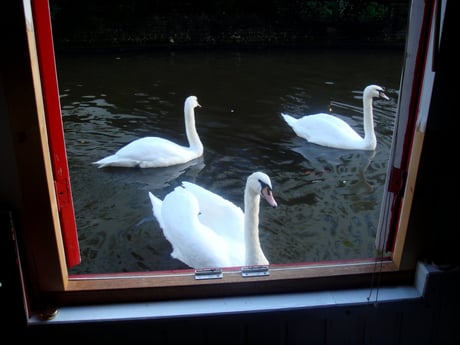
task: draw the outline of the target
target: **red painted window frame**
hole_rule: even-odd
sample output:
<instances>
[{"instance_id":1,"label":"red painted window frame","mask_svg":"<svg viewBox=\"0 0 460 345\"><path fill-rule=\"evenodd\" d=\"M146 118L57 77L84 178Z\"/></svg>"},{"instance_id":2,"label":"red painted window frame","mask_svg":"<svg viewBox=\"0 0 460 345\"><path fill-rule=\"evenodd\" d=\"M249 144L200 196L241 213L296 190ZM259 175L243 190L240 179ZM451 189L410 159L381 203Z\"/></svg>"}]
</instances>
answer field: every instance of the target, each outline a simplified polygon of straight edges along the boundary
<instances>
[{"instance_id":1,"label":"red painted window frame","mask_svg":"<svg viewBox=\"0 0 460 345\"><path fill-rule=\"evenodd\" d=\"M65 142L58 87L50 13L49 0L31 0L38 59L47 127L47 131L50 148L54 181L58 206L67 267L70 268L80 263L81 259L73 203Z\"/></svg>"}]
</instances>

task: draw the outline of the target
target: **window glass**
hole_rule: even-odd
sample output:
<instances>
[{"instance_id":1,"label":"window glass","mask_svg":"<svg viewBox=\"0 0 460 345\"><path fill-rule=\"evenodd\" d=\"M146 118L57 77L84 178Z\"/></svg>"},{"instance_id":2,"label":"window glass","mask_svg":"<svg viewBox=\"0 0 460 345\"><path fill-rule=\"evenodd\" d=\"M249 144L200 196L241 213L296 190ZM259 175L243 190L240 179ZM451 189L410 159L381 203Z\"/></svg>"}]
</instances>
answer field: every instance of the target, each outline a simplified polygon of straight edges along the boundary
<instances>
[{"instance_id":1,"label":"window glass","mask_svg":"<svg viewBox=\"0 0 460 345\"><path fill-rule=\"evenodd\" d=\"M373 37L358 37L352 50L339 39L328 46L318 46L295 43L283 48L276 44L258 49L241 49L239 45L222 48L179 49L188 39L175 31L167 40L167 45L157 49L139 50L104 49L103 35L95 38L101 43L77 54L71 45L63 43L67 35L81 35L73 42L93 42L89 31L70 32L63 19L71 8L51 2L61 109L82 262L69 270L70 274L176 270L190 267L170 256L172 249L152 211L149 192L162 199L184 180L196 183L220 195L243 209L246 178L253 172L261 170L269 175L278 207L274 209L262 201L259 215L260 243L270 264L279 265L375 258L382 255L375 246L380 220L396 118L400 83L404 60L405 23L397 30L386 25ZM93 163L140 137L159 136L183 145L187 144L184 126L184 100L190 95L197 95L201 108L195 109L197 132L204 145L203 156L186 163L160 168L99 167ZM375 150L338 149L319 146L300 138L282 118L281 112L295 117L322 112L337 115L363 136L363 89L370 84L380 84L389 98L373 100L374 127L377 143ZM361 13L378 23L390 19L391 6L382 2L375 10ZM146 13L144 20L157 29L170 14L167 8ZM103 7L89 4L79 20L91 23ZM355 17L356 32L370 31L370 23ZM376 40L383 40L390 31L397 43L380 47ZM131 32L130 20L106 30ZM240 22L235 28L240 38L251 31ZM406 18L407 3L396 6L399 18ZM306 1L304 21L311 19L311 9ZM191 38L203 42L207 33L193 32L199 36ZM105 30L89 26L95 36ZM198 21L202 16L192 13L188 19ZM99 19L100 26L108 25Z\"/></svg>"}]
</instances>

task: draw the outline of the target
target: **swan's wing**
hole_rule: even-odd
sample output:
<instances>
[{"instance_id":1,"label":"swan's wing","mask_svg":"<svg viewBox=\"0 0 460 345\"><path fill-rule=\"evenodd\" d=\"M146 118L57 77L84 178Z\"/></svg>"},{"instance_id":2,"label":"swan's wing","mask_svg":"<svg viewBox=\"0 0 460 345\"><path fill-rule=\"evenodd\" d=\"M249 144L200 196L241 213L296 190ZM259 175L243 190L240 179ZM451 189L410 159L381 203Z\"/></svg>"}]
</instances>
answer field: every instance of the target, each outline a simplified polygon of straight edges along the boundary
<instances>
[{"instance_id":1,"label":"swan's wing","mask_svg":"<svg viewBox=\"0 0 460 345\"><path fill-rule=\"evenodd\" d=\"M195 196L199 204L199 218L201 222L213 230L219 235L224 237L229 240L235 241L238 243L243 243L244 229L244 214L242 210L230 201L204 188L190 182L184 181L182 184L184 188Z\"/></svg>"},{"instance_id":2,"label":"swan's wing","mask_svg":"<svg viewBox=\"0 0 460 345\"><path fill-rule=\"evenodd\" d=\"M180 260L191 267L198 268L231 266L230 255L230 245L208 227L200 222L198 218L199 210L199 205L197 200L193 194L181 187L176 187L173 192L169 193L164 199L162 204L161 211L163 222L163 231L166 238L171 244L173 248L172 256Z\"/></svg>"},{"instance_id":3,"label":"swan's wing","mask_svg":"<svg viewBox=\"0 0 460 345\"><path fill-rule=\"evenodd\" d=\"M301 118L292 126L297 135L304 138L309 141L320 145L336 147L341 147L346 146L351 142L360 142L363 140L359 134L347 123L338 117L324 113L319 113L321 114L308 115Z\"/></svg>"}]
</instances>

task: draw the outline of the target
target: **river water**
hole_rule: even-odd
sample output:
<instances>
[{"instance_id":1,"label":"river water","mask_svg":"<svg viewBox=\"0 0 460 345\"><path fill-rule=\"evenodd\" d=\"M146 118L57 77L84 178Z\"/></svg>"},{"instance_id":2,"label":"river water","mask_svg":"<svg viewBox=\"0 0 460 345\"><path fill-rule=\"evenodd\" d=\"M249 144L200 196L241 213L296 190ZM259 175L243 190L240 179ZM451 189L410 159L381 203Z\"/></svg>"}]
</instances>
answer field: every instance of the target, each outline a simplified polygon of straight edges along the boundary
<instances>
[{"instance_id":1,"label":"river water","mask_svg":"<svg viewBox=\"0 0 460 345\"><path fill-rule=\"evenodd\" d=\"M376 234L395 120L404 54L402 50L359 49L355 50L274 50L238 51L222 50L56 55L58 80L71 183L82 261L70 270L71 274L155 271L187 268L184 264L170 257L171 247L153 216L148 191L162 198L183 180L192 181L220 194L242 208L244 184L248 175L257 170L265 171L271 178L275 197L280 207L273 209L262 201L260 213L260 239L265 253L271 264L282 264L370 258L376 256L374 241ZM280 113L285 112L297 116L318 112L330 112L341 116L362 135L362 91L367 84L378 84L385 87L390 100L374 100L374 121L378 143L375 152L331 149L311 144L300 138L282 120ZM138 169L134 168L98 168L91 163L112 153L131 141L144 136L161 136L186 145L183 115L184 99L190 95L196 95L202 107L196 110L196 127L204 146L204 157L187 164L165 168Z\"/></svg>"}]
</instances>

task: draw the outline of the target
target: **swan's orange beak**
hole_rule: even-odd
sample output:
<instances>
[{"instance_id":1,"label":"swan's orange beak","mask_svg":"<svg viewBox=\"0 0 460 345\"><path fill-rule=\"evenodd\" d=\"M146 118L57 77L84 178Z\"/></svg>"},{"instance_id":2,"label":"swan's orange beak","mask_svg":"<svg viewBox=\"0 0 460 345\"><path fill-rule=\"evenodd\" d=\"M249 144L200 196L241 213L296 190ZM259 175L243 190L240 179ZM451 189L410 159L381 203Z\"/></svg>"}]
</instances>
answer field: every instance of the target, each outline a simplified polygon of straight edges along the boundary
<instances>
[{"instance_id":1,"label":"swan's orange beak","mask_svg":"<svg viewBox=\"0 0 460 345\"><path fill-rule=\"evenodd\" d=\"M275 208L278 206L276 201L273 196L271 189L268 187L264 187L261 192L263 196L268 203L270 205Z\"/></svg>"},{"instance_id":2,"label":"swan's orange beak","mask_svg":"<svg viewBox=\"0 0 460 345\"><path fill-rule=\"evenodd\" d=\"M389 100L390 98L382 91L379 92L379 97L385 99L385 100Z\"/></svg>"}]
</instances>

